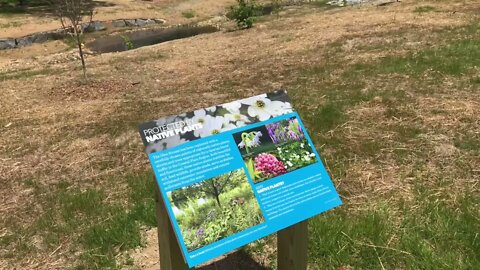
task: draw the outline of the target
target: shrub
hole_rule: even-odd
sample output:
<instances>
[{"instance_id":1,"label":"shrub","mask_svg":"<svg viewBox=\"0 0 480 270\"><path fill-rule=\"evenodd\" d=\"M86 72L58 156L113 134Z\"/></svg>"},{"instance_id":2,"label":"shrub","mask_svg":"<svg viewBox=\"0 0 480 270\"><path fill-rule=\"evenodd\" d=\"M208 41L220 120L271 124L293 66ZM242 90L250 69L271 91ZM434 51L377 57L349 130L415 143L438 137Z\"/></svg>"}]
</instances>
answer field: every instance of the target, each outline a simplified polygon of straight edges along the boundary
<instances>
[{"instance_id":1,"label":"shrub","mask_svg":"<svg viewBox=\"0 0 480 270\"><path fill-rule=\"evenodd\" d=\"M131 50L135 48L133 43L129 37L125 35L121 35L122 40L126 49L129 50Z\"/></svg>"},{"instance_id":2,"label":"shrub","mask_svg":"<svg viewBox=\"0 0 480 270\"><path fill-rule=\"evenodd\" d=\"M254 0L237 0L238 4L237 6L232 6L230 12L230 16L236 21L238 26L242 28L251 28L253 25L253 17L255 16L256 10L256 6Z\"/></svg>"}]
</instances>

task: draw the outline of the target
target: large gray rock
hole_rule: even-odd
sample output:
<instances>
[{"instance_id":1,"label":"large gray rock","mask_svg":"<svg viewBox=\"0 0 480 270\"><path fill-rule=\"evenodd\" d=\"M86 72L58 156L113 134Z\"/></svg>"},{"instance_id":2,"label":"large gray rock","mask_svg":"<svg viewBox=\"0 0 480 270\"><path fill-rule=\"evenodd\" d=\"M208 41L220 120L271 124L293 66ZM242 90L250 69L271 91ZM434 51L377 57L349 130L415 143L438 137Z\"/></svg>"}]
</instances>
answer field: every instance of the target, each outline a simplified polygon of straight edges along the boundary
<instances>
[{"instance_id":1,"label":"large gray rock","mask_svg":"<svg viewBox=\"0 0 480 270\"><path fill-rule=\"evenodd\" d=\"M25 36L27 37L17 38L16 41L17 47L21 47L33 45L32 44L34 40L34 37L32 36Z\"/></svg>"},{"instance_id":2,"label":"large gray rock","mask_svg":"<svg viewBox=\"0 0 480 270\"><path fill-rule=\"evenodd\" d=\"M155 20L151 19L147 19L145 20L147 25L156 24Z\"/></svg>"},{"instance_id":3,"label":"large gray rock","mask_svg":"<svg viewBox=\"0 0 480 270\"><path fill-rule=\"evenodd\" d=\"M15 48L16 46L16 44L15 39L0 39L0 50L11 49Z\"/></svg>"},{"instance_id":4,"label":"large gray rock","mask_svg":"<svg viewBox=\"0 0 480 270\"><path fill-rule=\"evenodd\" d=\"M126 19L128 20L124 20L126 24L126 26L136 26L136 20L134 19Z\"/></svg>"},{"instance_id":5,"label":"large gray rock","mask_svg":"<svg viewBox=\"0 0 480 270\"><path fill-rule=\"evenodd\" d=\"M136 26L142 27L146 25L147 25L147 21L144 19L136 19L135 22Z\"/></svg>"},{"instance_id":6,"label":"large gray rock","mask_svg":"<svg viewBox=\"0 0 480 270\"><path fill-rule=\"evenodd\" d=\"M52 32L42 32L34 34L31 35L32 39L32 43L41 43L46 41L52 39Z\"/></svg>"},{"instance_id":7,"label":"large gray rock","mask_svg":"<svg viewBox=\"0 0 480 270\"><path fill-rule=\"evenodd\" d=\"M98 21L94 21L85 25L84 32L93 32L102 31L106 29L105 25L102 22Z\"/></svg>"},{"instance_id":8,"label":"large gray rock","mask_svg":"<svg viewBox=\"0 0 480 270\"><path fill-rule=\"evenodd\" d=\"M116 27L123 27L127 26L126 22L123 20L113 20L112 23L113 26Z\"/></svg>"}]
</instances>

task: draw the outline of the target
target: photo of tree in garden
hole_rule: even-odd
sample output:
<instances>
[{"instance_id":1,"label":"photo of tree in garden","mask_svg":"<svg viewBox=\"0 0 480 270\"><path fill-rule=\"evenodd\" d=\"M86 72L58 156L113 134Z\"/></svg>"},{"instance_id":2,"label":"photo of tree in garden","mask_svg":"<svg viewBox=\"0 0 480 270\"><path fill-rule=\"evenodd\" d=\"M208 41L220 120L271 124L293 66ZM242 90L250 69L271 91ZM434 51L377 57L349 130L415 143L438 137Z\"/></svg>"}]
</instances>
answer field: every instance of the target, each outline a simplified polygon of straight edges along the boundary
<instances>
[{"instance_id":1,"label":"photo of tree in garden","mask_svg":"<svg viewBox=\"0 0 480 270\"><path fill-rule=\"evenodd\" d=\"M192 251L264 222L264 218L246 175L244 169L239 169L216 177L167 193L173 211L178 224L186 246L189 251Z\"/></svg>"},{"instance_id":2,"label":"photo of tree in garden","mask_svg":"<svg viewBox=\"0 0 480 270\"><path fill-rule=\"evenodd\" d=\"M244 160L249 173L254 182L258 183L317 162L317 159L308 141L305 136L304 132L296 117L295 117L237 133L233 135Z\"/></svg>"}]
</instances>

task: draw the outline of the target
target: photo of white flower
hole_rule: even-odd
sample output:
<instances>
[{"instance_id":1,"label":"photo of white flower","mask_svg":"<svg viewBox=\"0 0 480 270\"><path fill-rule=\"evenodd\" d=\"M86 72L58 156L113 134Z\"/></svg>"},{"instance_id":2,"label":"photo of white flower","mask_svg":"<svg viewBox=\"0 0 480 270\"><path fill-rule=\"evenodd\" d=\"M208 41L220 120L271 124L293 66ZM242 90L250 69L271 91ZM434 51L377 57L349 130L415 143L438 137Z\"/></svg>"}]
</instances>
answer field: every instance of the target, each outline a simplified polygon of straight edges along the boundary
<instances>
[{"instance_id":1,"label":"photo of white flower","mask_svg":"<svg viewBox=\"0 0 480 270\"><path fill-rule=\"evenodd\" d=\"M232 113L226 113L224 117L226 121L234 123L237 127L240 127L246 125L246 123L250 123L251 122L247 116L242 114L239 112L236 112Z\"/></svg>"},{"instance_id":2,"label":"photo of white flower","mask_svg":"<svg viewBox=\"0 0 480 270\"><path fill-rule=\"evenodd\" d=\"M157 120L156 123L157 126L161 126L171 123L176 122L174 121L179 120L179 117L177 116L171 116L163 118Z\"/></svg>"},{"instance_id":3,"label":"photo of white flower","mask_svg":"<svg viewBox=\"0 0 480 270\"><path fill-rule=\"evenodd\" d=\"M239 113L242 104L240 102L236 101L228 103L222 105L223 108L227 110L231 113Z\"/></svg>"},{"instance_id":4,"label":"photo of white flower","mask_svg":"<svg viewBox=\"0 0 480 270\"><path fill-rule=\"evenodd\" d=\"M166 125L180 121L188 122L188 124L201 124L201 128L197 128L191 131L179 134L175 136L153 142L148 142L145 137L145 133L141 131L143 141L146 146L149 153L164 150L189 141L203 138L265 120L292 112L293 110L288 97L285 91L277 91L223 104L176 115L172 116L164 117L155 121L145 123L139 128L142 130L151 130L157 127L163 127Z\"/></svg>"},{"instance_id":5,"label":"photo of white flower","mask_svg":"<svg viewBox=\"0 0 480 270\"><path fill-rule=\"evenodd\" d=\"M221 128L221 132L222 132L234 129L238 127L238 126L232 123L225 124L224 122L222 129Z\"/></svg>"},{"instance_id":6,"label":"photo of white flower","mask_svg":"<svg viewBox=\"0 0 480 270\"><path fill-rule=\"evenodd\" d=\"M216 106L212 106L204 109L207 111L213 113L216 111L217 107Z\"/></svg>"},{"instance_id":7,"label":"photo of white flower","mask_svg":"<svg viewBox=\"0 0 480 270\"><path fill-rule=\"evenodd\" d=\"M165 139L160 140L152 144L147 145L147 153L157 152L160 151L165 150L184 143L189 141L185 139L180 137L180 135L175 135L177 136L172 136Z\"/></svg>"},{"instance_id":8,"label":"photo of white flower","mask_svg":"<svg viewBox=\"0 0 480 270\"><path fill-rule=\"evenodd\" d=\"M257 96L243 100L242 99L242 103L249 105L248 110L248 115L252 117L257 117L260 121L264 121L269 119L272 117L278 116L284 114L286 110L291 110L291 104L280 101L273 101L267 98L266 95Z\"/></svg>"},{"instance_id":9,"label":"photo of white flower","mask_svg":"<svg viewBox=\"0 0 480 270\"><path fill-rule=\"evenodd\" d=\"M201 109L193 112L194 115L192 119L193 123L198 124L196 123L204 124L206 120L206 115L207 117L206 111L205 109Z\"/></svg>"},{"instance_id":10,"label":"photo of white flower","mask_svg":"<svg viewBox=\"0 0 480 270\"><path fill-rule=\"evenodd\" d=\"M195 136L203 138L206 137L217 134L219 134L222 130L224 118L221 116L217 116L215 117L210 115L206 115L204 119L205 119L205 121L202 128L194 131Z\"/></svg>"}]
</instances>

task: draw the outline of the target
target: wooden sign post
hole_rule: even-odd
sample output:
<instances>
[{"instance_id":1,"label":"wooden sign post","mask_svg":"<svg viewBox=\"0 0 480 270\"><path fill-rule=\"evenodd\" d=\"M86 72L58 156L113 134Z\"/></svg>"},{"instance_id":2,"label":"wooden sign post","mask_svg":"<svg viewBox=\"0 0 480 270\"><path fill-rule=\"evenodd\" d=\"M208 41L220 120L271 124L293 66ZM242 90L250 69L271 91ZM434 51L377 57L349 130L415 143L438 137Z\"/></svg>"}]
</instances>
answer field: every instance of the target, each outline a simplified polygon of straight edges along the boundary
<instances>
[{"instance_id":1,"label":"wooden sign post","mask_svg":"<svg viewBox=\"0 0 480 270\"><path fill-rule=\"evenodd\" d=\"M277 266L278 270L307 270L308 250L308 220L306 220L301 222L282 230L277 233Z\"/></svg>"},{"instance_id":2,"label":"wooden sign post","mask_svg":"<svg viewBox=\"0 0 480 270\"><path fill-rule=\"evenodd\" d=\"M308 234L308 221L306 220L282 230L277 233L277 262L278 270L307 270L307 260L308 256L307 252ZM162 198L159 193L157 185L156 200L156 207L158 230L159 253L160 259L160 270L188 270L189 268L184 260L173 228L170 222L166 208Z\"/></svg>"}]
</instances>

